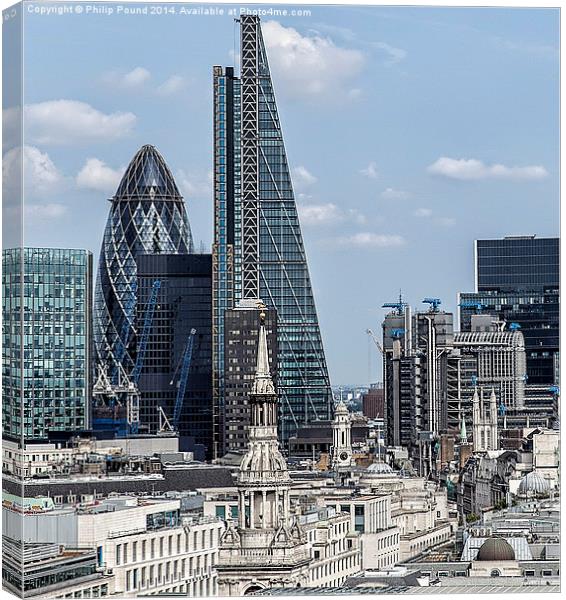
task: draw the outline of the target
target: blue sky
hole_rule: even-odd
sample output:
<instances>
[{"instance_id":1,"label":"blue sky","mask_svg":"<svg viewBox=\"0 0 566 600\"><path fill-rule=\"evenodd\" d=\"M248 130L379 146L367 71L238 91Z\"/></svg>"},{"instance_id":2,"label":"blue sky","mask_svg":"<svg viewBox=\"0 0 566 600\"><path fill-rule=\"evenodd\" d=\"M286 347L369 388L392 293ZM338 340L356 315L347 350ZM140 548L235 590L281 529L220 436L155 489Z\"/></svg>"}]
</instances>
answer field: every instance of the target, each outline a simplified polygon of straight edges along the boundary
<instances>
[{"instance_id":1,"label":"blue sky","mask_svg":"<svg viewBox=\"0 0 566 600\"><path fill-rule=\"evenodd\" d=\"M367 343L366 327L379 331L383 302L397 298L400 289L411 304L418 307L425 296L440 296L446 309L456 309L456 292L473 290L473 239L518 234L557 235L559 198L559 11L540 9L329 7L311 6L311 16L264 17L265 35L301 220L332 384L362 383L379 378L376 350ZM141 144L152 143L162 152L186 198L194 238L208 249L212 238L211 163L211 65L233 65L236 32L232 16L79 14L43 15L25 13L25 89L26 245L89 248L97 258L111 195L122 171ZM10 143L10 110L3 113L8 129L3 151L6 188L17 165Z\"/></svg>"}]
</instances>

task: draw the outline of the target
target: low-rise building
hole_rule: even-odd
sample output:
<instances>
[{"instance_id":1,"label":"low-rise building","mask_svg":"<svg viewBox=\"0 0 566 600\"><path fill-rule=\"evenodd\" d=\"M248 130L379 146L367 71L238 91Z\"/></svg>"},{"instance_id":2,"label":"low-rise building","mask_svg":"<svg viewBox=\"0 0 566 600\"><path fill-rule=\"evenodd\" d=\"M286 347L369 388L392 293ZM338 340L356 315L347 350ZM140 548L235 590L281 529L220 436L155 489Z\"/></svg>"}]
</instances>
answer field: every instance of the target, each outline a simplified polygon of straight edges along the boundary
<instances>
[{"instance_id":1,"label":"low-rise building","mask_svg":"<svg viewBox=\"0 0 566 600\"><path fill-rule=\"evenodd\" d=\"M181 593L192 596L214 596L217 592L216 572L214 568L217 561L219 537L223 527L222 521L216 518L183 517L180 511L180 499L167 499L123 497L109 500L78 512L78 528L79 544L96 548L99 564L106 572L115 575L115 593L125 597L144 595Z\"/></svg>"}]
</instances>

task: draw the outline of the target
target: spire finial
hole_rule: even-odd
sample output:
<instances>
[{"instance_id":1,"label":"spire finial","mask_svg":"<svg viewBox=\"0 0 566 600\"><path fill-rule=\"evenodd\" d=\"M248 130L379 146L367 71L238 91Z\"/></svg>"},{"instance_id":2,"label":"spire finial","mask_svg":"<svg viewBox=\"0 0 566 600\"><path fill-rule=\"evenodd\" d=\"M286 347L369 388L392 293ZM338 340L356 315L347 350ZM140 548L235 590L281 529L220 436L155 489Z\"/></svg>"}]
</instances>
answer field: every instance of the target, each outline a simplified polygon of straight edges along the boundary
<instances>
[{"instance_id":1,"label":"spire finial","mask_svg":"<svg viewBox=\"0 0 566 600\"><path fill-rule=\"evenodd\" d=\"M265 310L266 306L260 300L256 304L260 312L260 322L257 351L256 371L252 388L252 394L270 395L274 395L275 391L270 372L266 329L265 328L266 311Z\"/></svg>"},{"instance_id":2,"label":"spire finial","mask_svg":"<svg viewBox=\"0 0 566 600\"><path fill-rule=\"evenodd\" d=\"M467 443L467 435L466 424L465 420L464 415L462 415L461 426L460 436L462 444L463 443Z\"/></svg>"}]
</instances>

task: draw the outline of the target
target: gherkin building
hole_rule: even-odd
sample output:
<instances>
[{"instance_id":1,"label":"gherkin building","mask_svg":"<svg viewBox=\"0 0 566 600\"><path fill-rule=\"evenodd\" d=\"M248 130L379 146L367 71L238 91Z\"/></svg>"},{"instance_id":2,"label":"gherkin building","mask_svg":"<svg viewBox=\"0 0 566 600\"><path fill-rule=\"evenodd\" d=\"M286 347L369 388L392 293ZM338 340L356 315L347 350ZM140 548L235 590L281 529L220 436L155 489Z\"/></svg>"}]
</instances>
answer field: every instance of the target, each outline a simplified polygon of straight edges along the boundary
<instances>
[{"instance_id":1,"label":"gherkin building","mask_svg":"<svg viewBox=\"0 0 566 600\"><path fill-rule=\"evenodd\" d=\"M97 364L106 367L108 374L116 373L117 362L121 362L128 376L132 372L135 362L136 343L139 324L135 324L137 279L136 257L141 254L184 254L192 252L193 247L191 231L183 199L169 169L160 153L152 145L144 145L135 155L124 173L115 195L110 200L111 206L104 234L99 261L95 292L94 321L94 339Z\"/></svg>"}]
</instances>

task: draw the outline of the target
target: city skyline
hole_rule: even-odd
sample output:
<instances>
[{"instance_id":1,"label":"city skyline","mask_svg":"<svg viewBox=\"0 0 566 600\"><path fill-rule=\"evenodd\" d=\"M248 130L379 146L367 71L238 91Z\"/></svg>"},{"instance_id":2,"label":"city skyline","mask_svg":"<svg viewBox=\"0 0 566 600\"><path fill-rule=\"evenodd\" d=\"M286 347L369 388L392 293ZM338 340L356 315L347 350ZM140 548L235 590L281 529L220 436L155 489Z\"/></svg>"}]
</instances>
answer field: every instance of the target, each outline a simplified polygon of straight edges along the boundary
<instances>
[{"instance_id":1,"label":"city skyline","mask_svg":"<svg viewBox=\"0 0 566 600\"><path fill-rule=\"evenodd\" d=\"M333 385L368 381L367 327L376 328L382 317L381 303L396 299L402 284L405 298L416 307L424 296L439 296L445 308L455 310L457 291L473 291L473 239L517 234L557 235L558 182L557 149L557 12L547 10L523 11L508 9L386 9L366 7L312 7L312 17L265 20L267 46L293 177L323 339ZM211 241L213 200L209 172L212 168L212 65L230 63L231 17L208 19L205 37L193 20L169 18L138 23L150 39L159 39L161 30L170 32L157 57L135 40L120 16L72 15L53 18L46 27L45 17L26 15L26 121L28 125L24 164L31 166L25 245L83 247L97 254L109 205L102 200L112 195L126 162L143 143L155 144L169 165L185 199L197 249L202 239L207 250ZM295 61L308 49L323 61L317 70L307 61L295 75L281 57L290 46ZM34 31L54 49L48 65L33 47ZM120 30L120 60L113 51L112 29ZM64 108L75 128L63 127L56 112ZM94 45L101 51L88 56L75 45L80 41L87 47ZM371 346L371 380L375 380L377 356ZM417 92L422 100L418 114L410 107ZM85 230L68 226L80 218L89 223ZM495 24L490 18L495 11L508 17ZM441 52L449 42L456 51L447 56ZM10 162L7 147L5 177L10 177ZM54 43L65 28L65 45ZM349 30L339 24L347 12ZM194 35L187 40L180 35L189 28ZM342 276L339 290L335 282L336 271ZM450 245L450 262L444 253ZM55 76L64 68L65 78Z\"/></svg>"}]
</instances>

